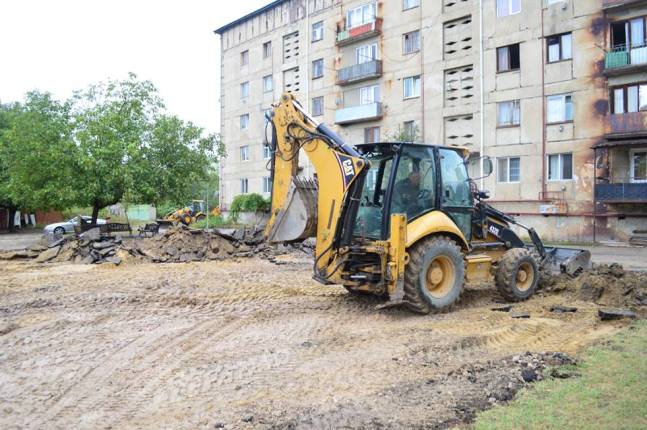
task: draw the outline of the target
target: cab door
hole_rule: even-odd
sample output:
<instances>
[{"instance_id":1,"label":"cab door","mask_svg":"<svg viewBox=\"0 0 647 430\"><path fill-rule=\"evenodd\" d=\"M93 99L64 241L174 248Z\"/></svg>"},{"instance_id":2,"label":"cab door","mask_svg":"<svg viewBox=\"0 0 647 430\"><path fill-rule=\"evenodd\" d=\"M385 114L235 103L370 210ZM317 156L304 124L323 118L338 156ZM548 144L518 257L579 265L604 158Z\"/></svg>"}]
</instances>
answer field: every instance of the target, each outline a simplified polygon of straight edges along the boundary
<instances>
[{"instance_id":1,"label":"cab door","mask_svg":"<svg viewBox=\"0 0 647 430\"><path fill-rule=\"evenodd\" d=\"M440 175L440 200L441 210L447 214L455 223L468 241L471 237L471 222L474 210L473 201L469 184L469 178L466 166L462 156L458 151L445 148L439 148L439 155L438 160Z\"/></svg>"}]
</instances>

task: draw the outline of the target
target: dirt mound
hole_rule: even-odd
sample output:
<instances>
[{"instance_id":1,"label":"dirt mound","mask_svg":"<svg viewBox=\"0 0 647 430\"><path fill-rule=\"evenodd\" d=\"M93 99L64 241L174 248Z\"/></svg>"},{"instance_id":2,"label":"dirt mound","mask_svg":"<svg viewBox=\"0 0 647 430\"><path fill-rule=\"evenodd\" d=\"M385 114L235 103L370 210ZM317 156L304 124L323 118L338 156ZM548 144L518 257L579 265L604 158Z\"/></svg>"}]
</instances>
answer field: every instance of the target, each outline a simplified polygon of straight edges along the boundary
<instances>
[{"instance_id":1,"label":"dirt mound","mask_svg":"<svg viewBox=\"0 0 647 430\"><path fill-rule=\"evenodd\" d=\"M196 230L183 226L177 226L169 229L154 237L126 239L101 235L96 232L89 232L73 239L63 239L53 243L45 250L36 256L34 262L69 262L88 264L113 263L113 264L145 262L164 263L171 263L225 259L229 258L258 256L272 261L277 255L301 251L308 253L312 251L308 243L293 245L283 245L273 246L263 242L262 229L247 229L229 230L224 233Z\"/></svg>"},{"instance_id":2,"label":"dirt mound","mask_svg":"<svg viewBox=\"0 0 647 430\"><path fill-rule=\"evenodd\" d=\"M606 306L623 307L639 310L647 305L647 273L643 272L626 271L620 264L600 265L583 273L577 279L564 274L558 275L543 275L540 284L540 291L548 293L567 293L580 300L587 301Z\"/></svg>"}]
</instances>

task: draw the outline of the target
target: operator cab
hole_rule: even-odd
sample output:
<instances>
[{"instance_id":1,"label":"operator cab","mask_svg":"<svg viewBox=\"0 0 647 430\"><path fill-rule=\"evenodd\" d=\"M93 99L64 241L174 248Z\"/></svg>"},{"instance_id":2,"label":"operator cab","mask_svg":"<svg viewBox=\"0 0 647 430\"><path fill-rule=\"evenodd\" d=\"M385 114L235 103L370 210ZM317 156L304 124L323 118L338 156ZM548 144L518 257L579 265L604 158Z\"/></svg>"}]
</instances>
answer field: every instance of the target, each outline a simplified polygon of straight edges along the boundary
<instances>
[{"instance_id":1,"label":"operator cab","mask_svg":"<svg viewBox=\"0 0 647 430\"><path fill-rule=\"evenodd\" d=\"M466 237L470 238L473 207L473 198L463 152L460 148L401 143L379 143L367 145L358 145L357 149L370 163L370 167L365 177L359 207L353 229L353 237L383 240L388 238L390 218L391 214L399 213L406 214L408 223L433 210L441 210L453 220Z\"/></svg>"}]
</instances>

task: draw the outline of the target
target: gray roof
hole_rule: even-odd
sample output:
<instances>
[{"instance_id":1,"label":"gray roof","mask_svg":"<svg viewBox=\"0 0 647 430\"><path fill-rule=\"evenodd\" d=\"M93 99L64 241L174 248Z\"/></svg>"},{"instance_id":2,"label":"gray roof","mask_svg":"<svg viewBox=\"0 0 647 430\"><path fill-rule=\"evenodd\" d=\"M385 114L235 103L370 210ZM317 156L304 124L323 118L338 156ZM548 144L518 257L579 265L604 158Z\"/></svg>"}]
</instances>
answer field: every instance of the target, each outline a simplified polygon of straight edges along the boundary
<instances>
[{"instance_id":1,"label":"gray roof","mask_svg":"<svg viewBox=\"0 0 647 430\"><path fill-rule=\"evenodd\" d=\"M244 16L221 27L215 30L214 29L214 33L222 35L222 33L239 24L246 21L267 11L289 0L276 0L263 7Z\"/></svg>"}]
</instances>

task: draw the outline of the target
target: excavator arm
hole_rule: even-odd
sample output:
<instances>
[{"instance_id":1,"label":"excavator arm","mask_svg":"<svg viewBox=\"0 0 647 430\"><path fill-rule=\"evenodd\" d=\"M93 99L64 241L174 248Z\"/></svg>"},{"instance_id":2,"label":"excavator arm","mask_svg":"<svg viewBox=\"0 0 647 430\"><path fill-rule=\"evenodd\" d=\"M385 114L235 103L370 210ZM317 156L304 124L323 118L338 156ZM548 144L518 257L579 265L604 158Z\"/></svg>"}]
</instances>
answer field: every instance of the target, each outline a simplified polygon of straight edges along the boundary
<instances>
[{"instance_id":1,"label":"excavator arm","mask_svg":"<svg viewBox=\"0 0 647 430\"><path fill-rule=\"evenodd\" d=\"M282 94L280 102L274 106L268 118L271 129L270 147L272 152L271 167L272 192L271 197L271 214L265 232L266 240L274 243L295 241L316 235L315 262L315 277L323 281L331 278L341 265L341 232L351 226L345 225L350 219L359 197L361 178L367 170L367 161L325 124L320 124L309 115L290 93ZM316 175L315 179L299 177L299 156L302 151L307 156L314 167Z\"/></svg>"}]
</instances>

